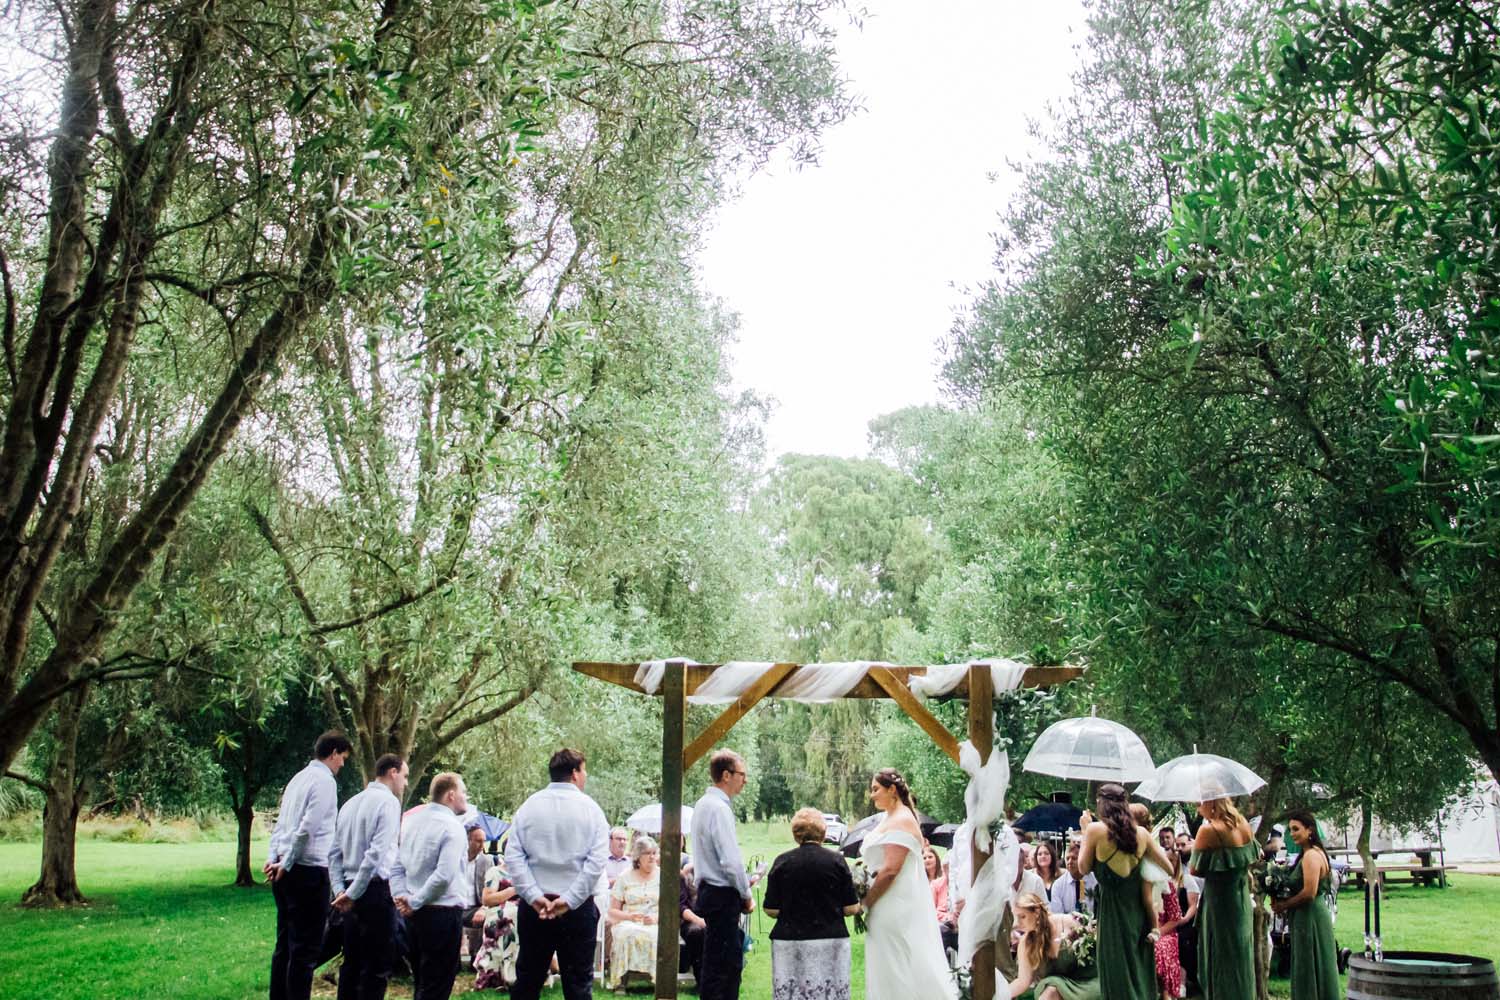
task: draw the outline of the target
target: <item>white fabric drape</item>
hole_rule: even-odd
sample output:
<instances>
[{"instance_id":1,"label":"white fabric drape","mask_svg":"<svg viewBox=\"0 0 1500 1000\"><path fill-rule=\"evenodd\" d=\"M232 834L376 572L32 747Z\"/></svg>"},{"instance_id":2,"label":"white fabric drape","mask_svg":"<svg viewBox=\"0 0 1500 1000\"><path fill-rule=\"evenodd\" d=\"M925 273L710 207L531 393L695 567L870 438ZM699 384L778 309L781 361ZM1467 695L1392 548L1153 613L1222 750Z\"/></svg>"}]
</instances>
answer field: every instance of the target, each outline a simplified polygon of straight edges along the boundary
<instances>
[{"instance_id":1,"label":"white fabric drape","mask_svg":"<svg viewBox=\"0 0 1500 1000\"><path fill-rule=\"evenodd\" d=\"M870 661L854 661L802 665L785 680L775 694L777 698L807 703L825 703L837 700L848 694L866 675L872 666L887 664ZM749 661L735 661L719 665L687 700L695 704L726 704L734 701L773 666L771 662ZM659 690L667 660L653 660L639 664L634 680L648 694L655 694ZM684 661L694 666L694 661Z\"/></svg>"},{"instance_id":2,"label":"white fabric drape","mask_svg":"<svg viewBox=\"0 0 1500 1000\"><path fill-rule=\"evenodd\" d=\"M965 793L966 822L974 843L982 850L990 850L991 856L974 876L965 894L964 908L959 919L959 961L968 965L981 944L996 940L1020 862L1020 845L1009 826L1003 823L998 838L991 840L990 825L1002 816L1005 796L1010 777L1008 754L1002 750L994 752L981 768L977 749L967 740L960 745L960 766L972 777Z\"/></svg>"},{"instance_id":3,"label":"white fabric drape","mask_svg":"<svg viewBox=\"0 0 1500 1000\"><path fill-rule=\"evenodd\" d=\"M643 662L639 665L633 681L642 687L643 691L649 695L655 695L660 688L668 660L664 659ZM697 665L695 660L682 660L687 665Z\"/></svg>"},{"instance_id":4,"label":"white fabric drape","mask_svg":"<svg viewBox=\"0 0 1500 1000\"><path fill-rule=\"evenodd\" d=\"M1014 690L1021 684L1027 665L1005 658L988 658L959 664L936 665L928 667L925 675L914 675L909 678L909 687L920 700L945 695L955 689L965 678L971 665L986 665L990 667L996 694Z\"/></svg>"}]
</instances>

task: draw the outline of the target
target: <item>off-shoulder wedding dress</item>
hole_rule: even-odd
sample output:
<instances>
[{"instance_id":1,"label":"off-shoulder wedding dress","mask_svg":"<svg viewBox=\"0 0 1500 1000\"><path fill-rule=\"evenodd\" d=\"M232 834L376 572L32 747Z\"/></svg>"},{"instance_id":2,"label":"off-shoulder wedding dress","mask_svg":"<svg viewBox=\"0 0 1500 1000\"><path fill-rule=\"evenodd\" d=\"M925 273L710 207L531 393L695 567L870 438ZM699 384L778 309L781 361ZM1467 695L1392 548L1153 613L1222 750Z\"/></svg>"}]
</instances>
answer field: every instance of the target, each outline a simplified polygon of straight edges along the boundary
<instances>
[{"instance_id":1,"label":"off-shoulder wedding dress","mask_svg":"<svg viewBox=\"0 0 1500 1000\"><path fill-rule=\"evenodd\" d=\"M947 962L929 883L922 868L922 844L903 831L887 830L875 832L864 840L860 853L871 874L881 870L887 846L905 847L908 852L893 883L868 912L865 948L866 1000L955 1000L957 993Z\"/></svg>"}]
</instances>

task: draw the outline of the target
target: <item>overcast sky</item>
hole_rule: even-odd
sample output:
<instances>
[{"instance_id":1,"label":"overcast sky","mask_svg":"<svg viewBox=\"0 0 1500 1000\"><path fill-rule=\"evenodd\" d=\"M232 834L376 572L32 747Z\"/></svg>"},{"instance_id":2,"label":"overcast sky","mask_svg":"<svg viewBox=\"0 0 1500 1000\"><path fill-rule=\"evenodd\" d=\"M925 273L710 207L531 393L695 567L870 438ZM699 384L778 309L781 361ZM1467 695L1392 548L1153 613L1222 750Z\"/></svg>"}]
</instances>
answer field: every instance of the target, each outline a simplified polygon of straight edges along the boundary
<instances>
[{"instance_id":1,"label":"overcast sky","mask_svg":"<svg viewBox=\"0 0 1500 1000\"><path fill-rule=\"evenodd\" d=\"M843 29L838 46L841 65L865 109L825 135L819 165L802 169L779 164L747 181L742 196L721 211L700 261L706 287L741 317L740 342L733 351L736 382L777 400L768 428L768 459L789 451L847 456L866 455L868 420L902 406L939 401L940 342L971 291L991 273L996 218L1014 187L1006 163L1036 151L1025 124L1067 91L1086 28L1080 0L868 0L863 29Z\"/></svg>"}]
</instances>

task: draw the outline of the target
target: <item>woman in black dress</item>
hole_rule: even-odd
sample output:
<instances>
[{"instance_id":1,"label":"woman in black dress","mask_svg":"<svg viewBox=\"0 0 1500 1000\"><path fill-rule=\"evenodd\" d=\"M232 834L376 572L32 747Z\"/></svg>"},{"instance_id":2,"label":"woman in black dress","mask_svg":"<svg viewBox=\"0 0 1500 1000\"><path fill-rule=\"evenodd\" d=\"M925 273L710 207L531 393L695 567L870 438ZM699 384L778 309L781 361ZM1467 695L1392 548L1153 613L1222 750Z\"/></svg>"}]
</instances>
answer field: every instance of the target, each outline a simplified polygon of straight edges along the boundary
<instances>
[{"instance_id":1,"label":"woman in black dress","mask_svg":"<svg viewBox=\"0 0 1500 1000\"><path fill-rule=\"evenodd\" d=\"M769 872L763 909L777 923L771 932L774 1000L849 1000L851 955L845 916L858 912L858 897L847 861L838 853L822 846L827 827L819 811L806 807L793 816L791 832L800 846L777 857Z\"/></svg>"}]
</instances>

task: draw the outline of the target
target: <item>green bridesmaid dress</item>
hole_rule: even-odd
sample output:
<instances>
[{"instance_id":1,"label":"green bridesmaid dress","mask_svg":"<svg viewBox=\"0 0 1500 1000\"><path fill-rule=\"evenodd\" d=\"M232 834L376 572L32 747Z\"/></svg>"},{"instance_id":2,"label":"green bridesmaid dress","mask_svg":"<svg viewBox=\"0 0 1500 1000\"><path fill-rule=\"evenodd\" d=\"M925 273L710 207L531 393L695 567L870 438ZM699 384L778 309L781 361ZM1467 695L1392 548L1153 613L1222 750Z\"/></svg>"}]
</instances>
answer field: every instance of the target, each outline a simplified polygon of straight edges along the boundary
<instances>
[{"instance_id":1,"label":"green bridesmaid dress","mask_svg":"<svg viewBox=\"0 0 1500 1000\"><path fill-rule=\"evenodd\" d=\"M1097 973L1102 995L1110 1000L1152 1000L1156 997L1155 958L1154 945L1146 936L1154 924L1154 915L1149 919L1143 906L1139 857L1134 858L1129 872L1122 876L1107 864L1108 858L1098 857L1092 871L1098 879L1096 914L1098 930Z\"/></svg>"},{"instance_id":2,"label":"green bridesmaid dress","mask_svg":"<svg viewBox=\"0 0 1500 1000\"><path fill-rule=\"evenodd\" d=\"M1252 908L1247 875L1249 867L1259 856L1258 844L1252 841L1244 845L1193 850L1189 866L1204 879L1198 914L1199 934L1199 978L1206 1000L1254 1000L1255 990Z\"/></svg>"},{"instance_id":3,"label":"green bridesmaid dress","mask_svg":"<svg viewBox=\"0 0 1500 1000\"><path fill-rule=\"evenodd\" d=\"M1337 963L1337 946L1331 917L1323 897L1329 888L1329 877L1325 873L1312 900L1289 911L1291 959L1291 1000L1342 1000ZM1302 890L1302 866L1298 863L1295 892Z\"/></svg>"},{"instance_id":4,"label":"green bridesmaid dress","mask_svg":"<svg viewBox=\"0 0 1500 1000\"><path fill-rule=\"evenodd\" d=\"M1064 1000L1101 1000L1101 990L1096 971L1093 967L1079 964L1070 944L1063 943L1059 948L1059 955L1046 963L1045 975L1032 986L1034 995L1039 996L1049 987L1055 988Z\"/></svg>"}]
</instances>

